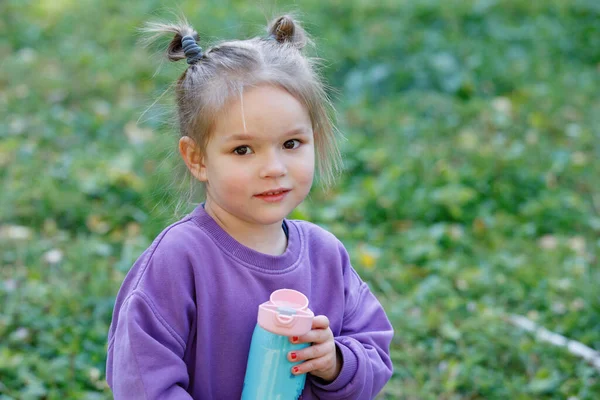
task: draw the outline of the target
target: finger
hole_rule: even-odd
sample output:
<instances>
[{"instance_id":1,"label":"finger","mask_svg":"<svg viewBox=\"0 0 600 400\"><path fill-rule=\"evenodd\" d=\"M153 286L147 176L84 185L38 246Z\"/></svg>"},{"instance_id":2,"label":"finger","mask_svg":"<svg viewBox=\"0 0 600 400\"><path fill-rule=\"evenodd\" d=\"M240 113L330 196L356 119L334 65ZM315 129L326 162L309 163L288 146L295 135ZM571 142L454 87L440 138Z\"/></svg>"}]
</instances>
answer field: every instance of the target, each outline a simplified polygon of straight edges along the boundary
<instances>
[{"instance_id":1,"label":"finger","mask_svg":"<svg viewBox=\"0 0 600 400\"><path fill-rule=\"evenodd\" d=\"M322 343L334 338L331 329L327 328L328 329L314 329L310 331L306 334L302 336L296 337L291 337L290 339L291 343L297 344L302 343Z\"/></svg>"},{"instance_id":2,"label":"finger","mask_svg":"<svg viewBox=\"0 0 600 400\"><path fill-rule=\"evenodd\" d=\"M327 341L333 341L333 334L330 328L325 329L321 329L313 330L298 339L306 343L312 343L316 344L323 343Z\"/></svg>"},{"instance_id":3,"label":"finger","mask_svg":"<svg viewBox=\"0 0 600 400\"><path fill-rule=\"evenodd\" d=\"M289 338L290 342L295 344L300 343L308 343L315 342L314 340L310 340L309 334L315 330L323 330L329 328L330 323L328 318L324 315L320 315L313 318L312 326L312 330L307 334L303 336L294 336ZM323 339L316 342L320 343L327 339Z\"/></svg>"},{"instance_id":4,"label":"finger","mask_svg":"<svg viewBox=\"0 0 600 400\"><path fill-rule=\"evenodd\" d=\"M314 371L323 371L332 368L334 365L335 359L329 354L322 357L310 359L310 360L303 362L291 368L293 374L296 375L307 373Z\"/></svg>"},{"instance_id":5,"label":"finger","mask_svg":"<svg viewBox=\"0 0 600 400\"><path fill-rule=\"evenodd\" d=\"M329 354L335 354L335 342L331 341L327 342L310 346L308 348L296 351L292 351L288 353L288 361L293 362L303 361L326 356Z\"/></svg>"},{"instance_id":6,"label":"finger","mask_svg":"<svg viewBox=\"0 0 600 400\"><path fill-rule=\"evenodd\" d=\"M330 322L327 316L323 315L318 315L313 318L312 329L324 329L329 328L330 324Z\"/></svg>"}]
</instances>

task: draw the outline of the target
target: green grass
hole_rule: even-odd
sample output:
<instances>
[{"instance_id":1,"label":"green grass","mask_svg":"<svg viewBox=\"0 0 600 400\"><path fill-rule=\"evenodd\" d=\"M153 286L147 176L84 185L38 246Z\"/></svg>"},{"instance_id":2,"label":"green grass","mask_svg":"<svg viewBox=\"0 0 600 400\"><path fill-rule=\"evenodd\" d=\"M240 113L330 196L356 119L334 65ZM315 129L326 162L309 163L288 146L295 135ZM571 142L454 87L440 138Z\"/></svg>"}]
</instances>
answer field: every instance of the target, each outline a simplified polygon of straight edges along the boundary
<instances>
[{"instance_id":1,"label":"green grass","mask_svg":"<svg viewBox=\"0 0 600 400\"><path fill-rule=\"evenodd\" d=\"M497 1L392 1L334 0L279 4L281 10L299 10L318 47L311 51L324 59L324 73L333 88L341 128L348 140L344 143L345 173L328 194L318 190L293 214L328 227L347 245L355 266L383 302L396 330L392 352L396 372L380 398L399 399L595 399L600 397L600 371L566 351L544 343L506 322L506 314L521 314L550 329L600 351L599 249L600 234L600 7L595 0ZM173 206L179 196L172 183L178 160L170 155L176 137L164 121L170 104L168 98L149 108L184 67L164 64L155 76L160 60L136 44L138 28L147 20L169 15L159 1L3 1L0 5L0 234L0 399L110 399L104 376L106 337L115 295L128 268L159 231L173 219ZM190 1L180 7L206 41L262 34L264 21L277 7L230 0L201 5ZM148 109L138 128L135 121Z\"/></svg>"}]
</instances>

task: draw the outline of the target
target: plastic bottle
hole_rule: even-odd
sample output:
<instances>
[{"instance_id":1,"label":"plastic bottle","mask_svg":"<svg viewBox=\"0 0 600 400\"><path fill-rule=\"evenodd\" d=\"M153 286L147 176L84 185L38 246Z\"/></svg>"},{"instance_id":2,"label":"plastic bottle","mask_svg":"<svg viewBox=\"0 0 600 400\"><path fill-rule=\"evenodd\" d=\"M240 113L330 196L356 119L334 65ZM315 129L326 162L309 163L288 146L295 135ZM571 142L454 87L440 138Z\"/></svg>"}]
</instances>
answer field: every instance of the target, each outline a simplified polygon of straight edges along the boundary
<instances>
[{"instance_id":1,"label":"plastic bottle","mask_svg":"<svg viewBox=\"0 0 600 400\"><path fill-rule=\"evenodd\" d=\"M299 364L288 361L287 356L290 351L299 350L309 346L309 343L293 344L288 340L290 336L301 336L311 331L314 314L308 307L308 300L305 295L297 291L289 289L280 289L272 293L269 300L259 306L257 324L253 333L241 400L297 400L301 394L305 384L306 374L294 375L291 371L294 365Z\"/></svg>"}]
</instances>

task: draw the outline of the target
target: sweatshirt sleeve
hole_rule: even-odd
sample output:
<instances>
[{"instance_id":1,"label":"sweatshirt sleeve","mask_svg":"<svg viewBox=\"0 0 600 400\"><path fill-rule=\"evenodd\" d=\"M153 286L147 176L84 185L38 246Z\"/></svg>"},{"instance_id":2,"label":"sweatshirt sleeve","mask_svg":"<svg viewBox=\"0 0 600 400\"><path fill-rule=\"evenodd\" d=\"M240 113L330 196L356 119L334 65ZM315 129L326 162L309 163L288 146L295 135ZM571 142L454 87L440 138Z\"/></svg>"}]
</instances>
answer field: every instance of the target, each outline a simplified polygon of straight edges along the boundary
<instances>
[{"instance_id":1,"label":"sweatshirt sleeve","mask_svg":"<svg viewBox=\"0 0 600 400\"><path fill-rule=\"evenodd\" d=\"M390 356L390 344L394 333L393 328L387 317L383 308L377 299L351 266L346 251L340 243L343 263L344 263L345 307L342 328L339 336L335 337L336 345L342 355L343 363L340 373L333 382L326 384L312 376L313 390L318 397L324 399L366 400L374 398L392 376L393 367Z\"/></svg>"},{"instance_id":2,"label":"sweatshirt sleeve","mask_svg":"<svg viewBox=\"0 0 600 400\"><path fill-rule=\"evenodd\" d=\"M187 252L181 245L180 235L172 235L158 238L153 244L136 262L128 274L118 294L109 334L106 377L115 399L162 399L192 399L186 390L190 382L187 367L184 360L190 332L195 324L196 307L194 297L194 279Z\"/></svg>"},{"instance_id":3,"label":"sweatshirt sleeve","mask_svg":"<svg viewBox=\"0 0 600 400\"><path fill-rule=\"evenodd\" d=\"M182 340L158 313L156 307L147 295L140 291L134 291L121 307L119 320L116 327L114 339L110 344L108 351L107 372L107 379L116 400L123 399L192 399L185 389L189 382L186 366L183 360L185 344Z\"/></svg>"}]
</instances>

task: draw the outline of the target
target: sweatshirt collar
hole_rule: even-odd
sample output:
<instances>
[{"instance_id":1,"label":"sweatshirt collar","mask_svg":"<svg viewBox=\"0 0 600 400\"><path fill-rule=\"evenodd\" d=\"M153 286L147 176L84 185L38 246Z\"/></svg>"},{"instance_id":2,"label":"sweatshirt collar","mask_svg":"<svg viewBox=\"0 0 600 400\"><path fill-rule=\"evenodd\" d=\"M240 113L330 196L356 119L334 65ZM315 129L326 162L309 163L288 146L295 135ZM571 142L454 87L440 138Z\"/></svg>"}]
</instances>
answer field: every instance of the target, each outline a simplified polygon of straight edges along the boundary
<instances>
[{"instance_id":1,"label":"sweatshirt collar","mask_svg":"<svg viewBox=\"0 0 600 400\"><path fill-rule=\"evenodd\" d=\"M249 268L256 269L271 273L281 273L296 267L300 258L304 245L304 241L300 230L296 224L289 220L285 220L289 233L288 241L286 250L282 255L275 256L262 253L245 246L237 241L231 236L207 213L202 204L199 204L190 214L193 221L211 237L217 246Z\"/></svg>"}]
</instances>

